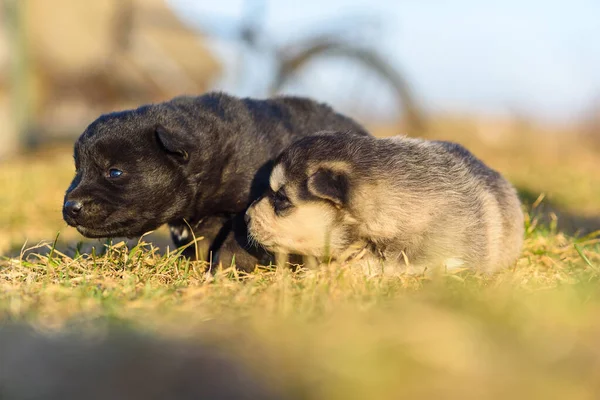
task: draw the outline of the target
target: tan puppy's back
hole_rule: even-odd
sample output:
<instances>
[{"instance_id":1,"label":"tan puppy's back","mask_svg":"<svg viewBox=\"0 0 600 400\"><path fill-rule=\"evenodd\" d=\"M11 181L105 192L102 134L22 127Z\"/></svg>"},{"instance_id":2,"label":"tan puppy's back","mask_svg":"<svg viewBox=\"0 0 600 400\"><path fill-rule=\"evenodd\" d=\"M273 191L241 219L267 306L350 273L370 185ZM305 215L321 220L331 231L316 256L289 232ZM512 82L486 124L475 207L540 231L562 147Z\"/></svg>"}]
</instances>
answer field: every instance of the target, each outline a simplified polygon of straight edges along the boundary
<instances>
[{"instance_id":1,"label":"tan puppy's back","mask_svg":"<svg viewBox=\"0 0 600 400\"><path fill-rule=\"evenodd\" d=\"M523 239L523 213L515 190L501 175L484 164L463 147L455 143L406 138L401 136L385 139L373 139L390 151L395 147L405 154L405 159L383 158L377 161L377 174L372 173L368 183L357 180L358 188L354 193L353 206L358 215L360 234L382 248L386 262L376 267L384 270L390 270L383 265L400 264L403 270L417 272L429 269L471 267L488 273L506 267L516 260L520 252ZM368 259L368 268L373 268L374 260Z\"/></svg>"}]
</instances>

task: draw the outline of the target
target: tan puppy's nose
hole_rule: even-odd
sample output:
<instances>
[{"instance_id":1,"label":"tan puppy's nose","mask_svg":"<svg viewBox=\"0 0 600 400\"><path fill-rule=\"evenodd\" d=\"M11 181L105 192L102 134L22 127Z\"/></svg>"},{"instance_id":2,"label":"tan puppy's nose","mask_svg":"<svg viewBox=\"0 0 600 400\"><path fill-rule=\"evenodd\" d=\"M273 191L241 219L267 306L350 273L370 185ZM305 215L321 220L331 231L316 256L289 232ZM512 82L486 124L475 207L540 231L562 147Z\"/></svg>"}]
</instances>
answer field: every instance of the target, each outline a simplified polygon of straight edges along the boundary
<instances>
[{"instance_id":1,"label":"tan puppy's nose","mask_svg":"<svg viewBox=\"0 0 600 400\"><path fill-rule=\"evenodd\" d=\"M249 209L245 212L244 219L245 223L248 224L249 224L249 223L251 219L251 218L249 214Z\"/></svg>"}]
</instances>

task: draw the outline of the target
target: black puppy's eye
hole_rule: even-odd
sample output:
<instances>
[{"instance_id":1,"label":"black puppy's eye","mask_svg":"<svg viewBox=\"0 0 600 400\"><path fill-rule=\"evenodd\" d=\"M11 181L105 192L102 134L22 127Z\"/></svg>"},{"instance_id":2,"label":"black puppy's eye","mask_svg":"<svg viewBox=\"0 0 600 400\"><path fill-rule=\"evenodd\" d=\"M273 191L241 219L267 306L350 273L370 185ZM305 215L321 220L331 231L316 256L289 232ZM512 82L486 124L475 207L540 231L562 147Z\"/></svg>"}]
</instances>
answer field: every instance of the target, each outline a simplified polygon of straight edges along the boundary
<instances>
[{"instance_id":1,"label":"black puppy's eye","mask_svg":"<svg viewBox=\"0 0 600 400\"><path fill-rule=\"evenodd\" d=\"M123 173L121 170L115 169L110 169L108 174L110 178L116 178L120 177Z\"/></svg>"},{"instance_id":2,"label":"black puppy's eye","mask_svg":"<svg viewBox=\"0 0 600 400\"><path fill-rule=\"evenodd\" d=\"M286 195L281 189L273 194L273 206L276 213L279 213L284 211L292 206L292 204L288 197Z\"/></svg>"}]
</instances>

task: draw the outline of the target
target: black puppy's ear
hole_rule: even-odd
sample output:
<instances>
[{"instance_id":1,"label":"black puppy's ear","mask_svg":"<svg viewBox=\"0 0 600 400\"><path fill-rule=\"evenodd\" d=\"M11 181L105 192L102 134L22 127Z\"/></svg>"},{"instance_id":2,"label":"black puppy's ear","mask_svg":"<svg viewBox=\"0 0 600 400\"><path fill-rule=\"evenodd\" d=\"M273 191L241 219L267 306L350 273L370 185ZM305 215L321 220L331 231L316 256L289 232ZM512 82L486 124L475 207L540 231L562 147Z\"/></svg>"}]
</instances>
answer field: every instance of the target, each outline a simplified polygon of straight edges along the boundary
<instances>
[{"instance_id":1,"label":"black puppy's ear","mask_svg":"<svg viewBox=\"0 0 600 400\"><path fill-rule=\"evenodd\" d=\"M190 145L189 142L189 138L177 132L169 131L160 125L155 128L155 133L158 141L162 148L167 152L177 156L182 162L187 162L189 159L189 155L188 150Z\"/></svg>"},{"instance_id":2,"label":"black puppy's ear","mask_svg":"<svg viewBox=\"0 0 600 400\"><path fill-rule=\"evenodd\" d=\"M347 204L349 195L350 183L347 173L335 171L328 169L320 169L308 178L307 186L310 193L315 196L332 202L339 208Z\"/></svg>"}]
</instances>

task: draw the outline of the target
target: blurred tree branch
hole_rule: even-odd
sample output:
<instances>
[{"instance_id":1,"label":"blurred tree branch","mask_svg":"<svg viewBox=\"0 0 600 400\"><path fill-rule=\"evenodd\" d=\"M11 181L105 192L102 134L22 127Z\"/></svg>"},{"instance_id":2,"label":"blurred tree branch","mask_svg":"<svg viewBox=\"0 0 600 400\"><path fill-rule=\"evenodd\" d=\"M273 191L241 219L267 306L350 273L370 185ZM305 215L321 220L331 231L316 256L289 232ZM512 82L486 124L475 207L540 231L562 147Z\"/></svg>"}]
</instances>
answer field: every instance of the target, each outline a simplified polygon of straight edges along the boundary
<instances>
[{"instance_id":1,"label":"blurred tree branch","mask_svg":"<svg viewBox=\"0 0 600 400\"><path fill-rule=\"evenodd\" d=\"M31 144L31 130L33 126L32 120L30 91L30 67L25 24L24 9L26 0L3 0L5 27L11 49L10 66L10 91L12 107L12 120L14 128L8 131L8 135L13 137L5 138L5 148L0 151L0 155L9 155L17 151L20 147Z\"/></svg>"}]
</instances>

